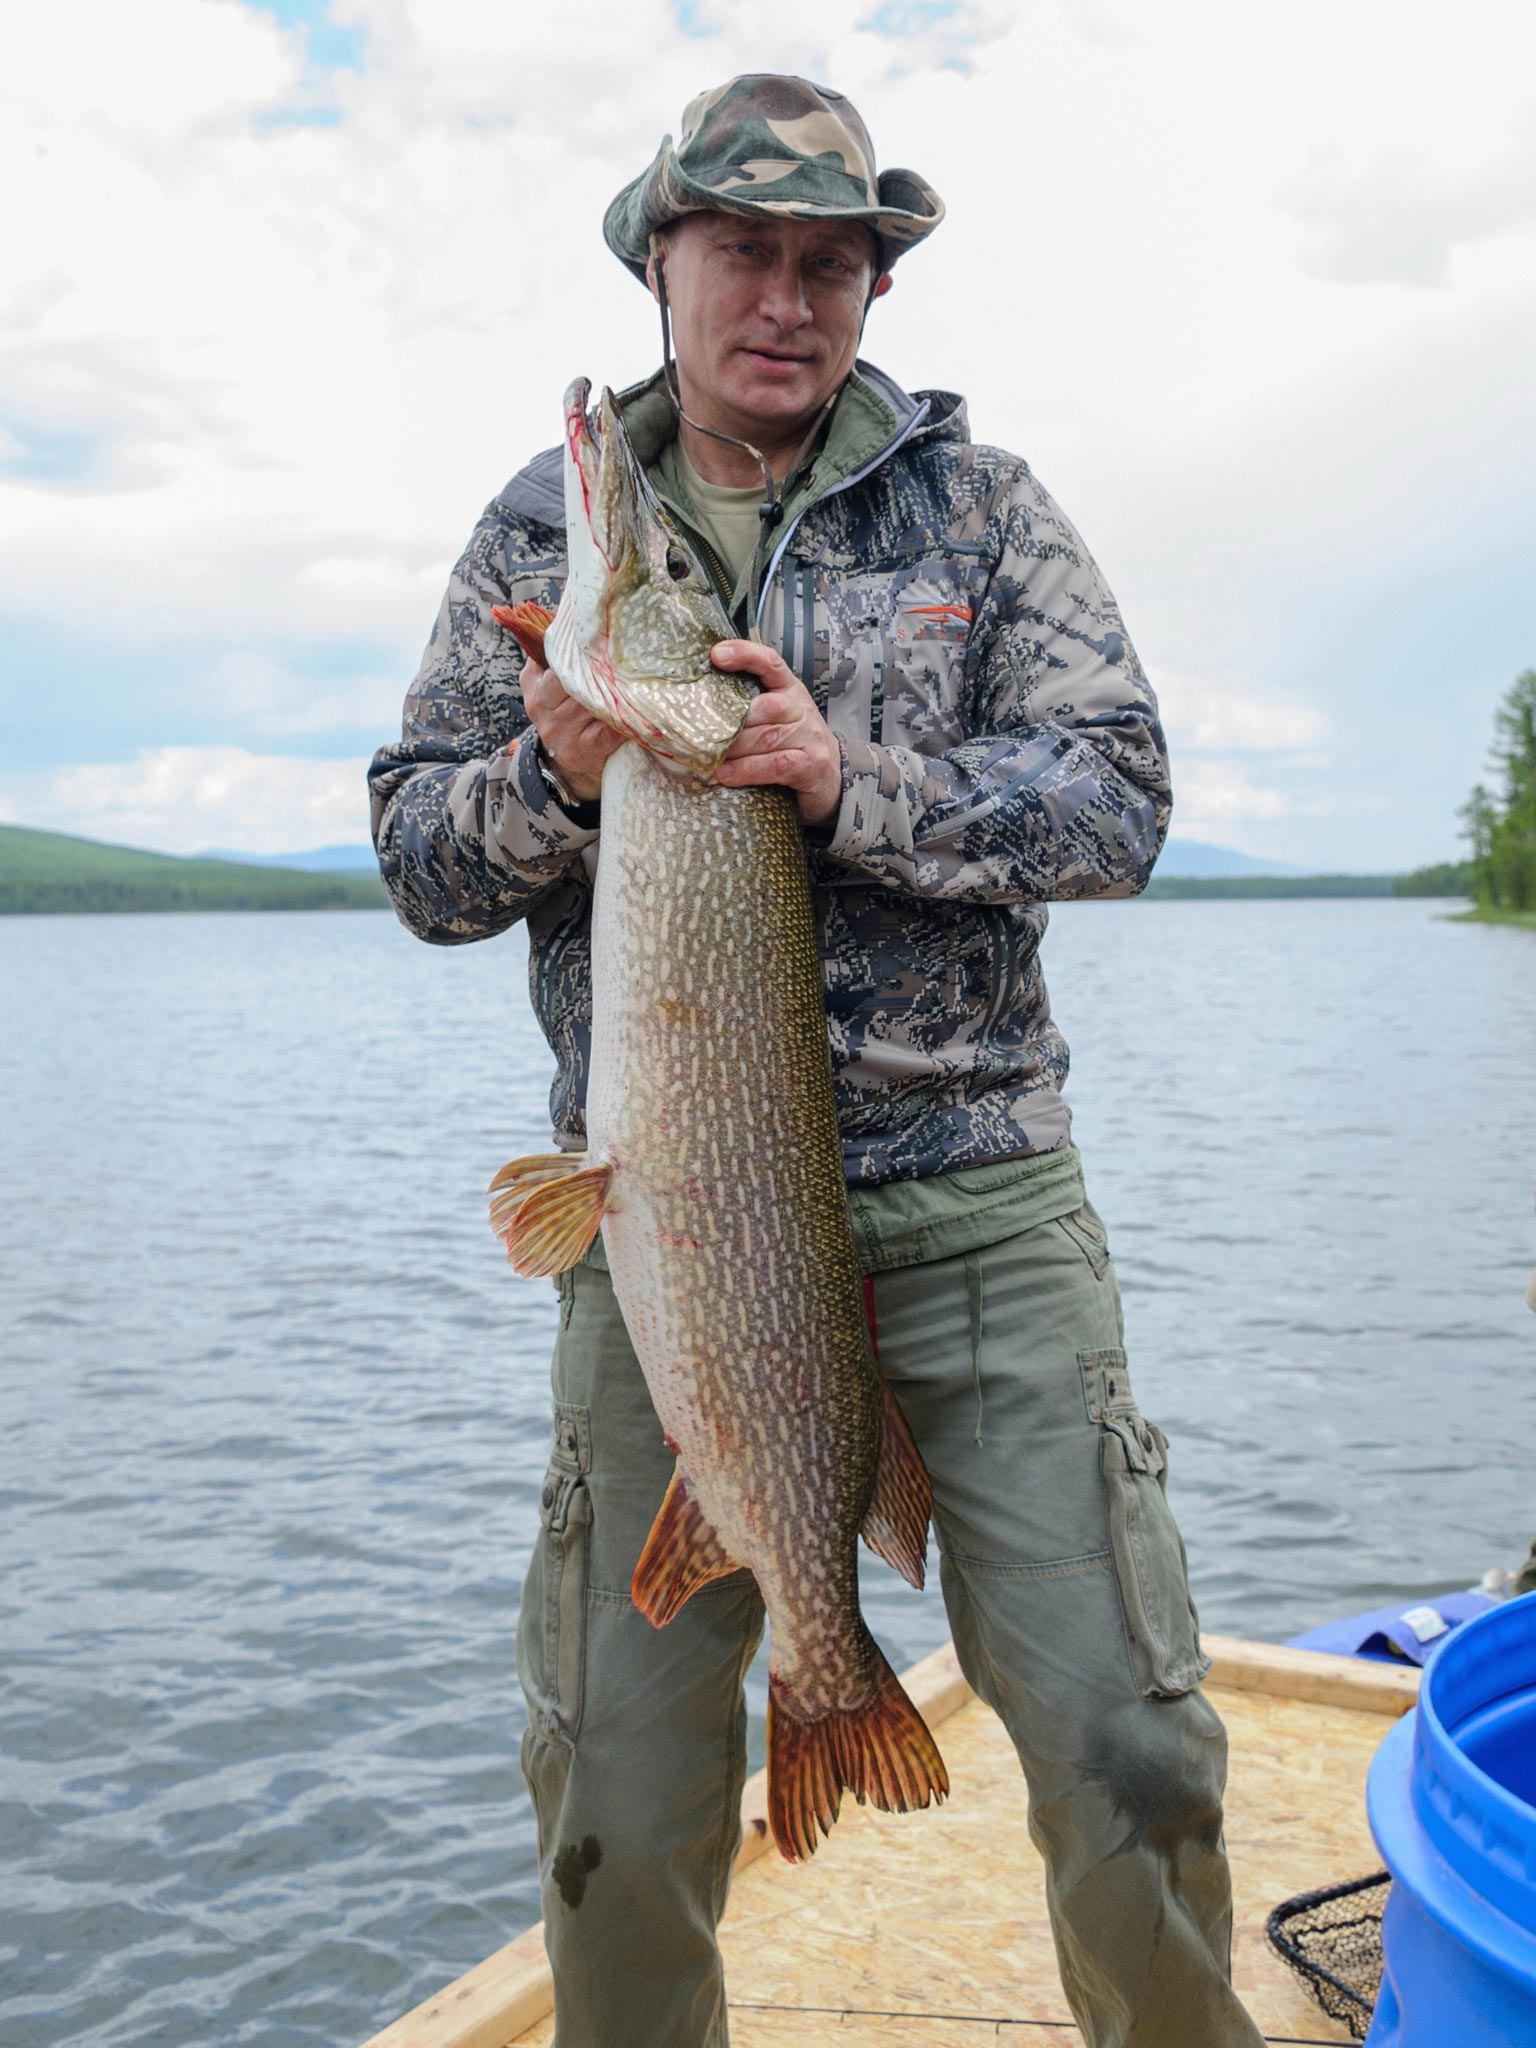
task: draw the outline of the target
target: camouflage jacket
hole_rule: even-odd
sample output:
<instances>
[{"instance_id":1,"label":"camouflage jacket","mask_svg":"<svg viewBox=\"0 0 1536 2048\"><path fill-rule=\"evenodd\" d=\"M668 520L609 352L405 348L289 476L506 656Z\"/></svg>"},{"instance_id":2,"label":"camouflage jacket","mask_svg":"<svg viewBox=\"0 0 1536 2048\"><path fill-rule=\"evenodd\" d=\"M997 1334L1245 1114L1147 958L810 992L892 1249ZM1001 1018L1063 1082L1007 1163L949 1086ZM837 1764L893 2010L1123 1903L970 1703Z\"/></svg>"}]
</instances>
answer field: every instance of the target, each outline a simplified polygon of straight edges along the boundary
<instances>
[{"instance_id":1,"label":"camouflage jacket","mask_svg":"<svg viewBox=\"0 0 1536 2048\"><path fill-rule=\"evenodd\" d=\"M1171 791L1156 707L1112 597L1080 538L1020 458L970 441L963 400L940 391L910 396L862 362L816 463L768 537L736 609L809 685L844 750L844 792L838 817L810 849L846 1175L864 1185L1049 1151L1068 1143L1067 1045L1053 1022L1038 956L1050 899L1132 895L1145 885L1167 829ZM580 1148L591 1022L590 915L598 835L564 810L540 774L519 692L520 652L490 617L493 604L558 601L565 567L559 453L551 450L524 469L487 508L456 568L405 710L401 743L380 749L370 769L374 833L384 879L400 918L423 939L449 944L485 937L528 919L533 1006L558 1062L551 1112L559 1144ZM636 450L650 463L669 433L654 380L621 400Z\"/></svg>"}]
</instances>

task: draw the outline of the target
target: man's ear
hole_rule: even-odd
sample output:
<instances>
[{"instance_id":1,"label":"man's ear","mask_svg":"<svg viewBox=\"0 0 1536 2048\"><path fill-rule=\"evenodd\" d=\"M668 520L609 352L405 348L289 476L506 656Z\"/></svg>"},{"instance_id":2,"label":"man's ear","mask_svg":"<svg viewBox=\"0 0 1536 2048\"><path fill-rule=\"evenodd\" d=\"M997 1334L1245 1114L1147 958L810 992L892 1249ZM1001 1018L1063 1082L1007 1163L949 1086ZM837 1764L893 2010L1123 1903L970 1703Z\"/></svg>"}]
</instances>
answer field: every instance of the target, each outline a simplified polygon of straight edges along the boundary
<instances>
[{"instance_id":1,"label":"man's ear","mask_svg":"<svg viewBox=\"0 0 1536 2048\"><path fill-rule=\"evenodd\" d=\"M886 295L894 282L890 272L885 272L880 275L875 284L871 293L871 302Z\"/></svg>"}]
</instances>

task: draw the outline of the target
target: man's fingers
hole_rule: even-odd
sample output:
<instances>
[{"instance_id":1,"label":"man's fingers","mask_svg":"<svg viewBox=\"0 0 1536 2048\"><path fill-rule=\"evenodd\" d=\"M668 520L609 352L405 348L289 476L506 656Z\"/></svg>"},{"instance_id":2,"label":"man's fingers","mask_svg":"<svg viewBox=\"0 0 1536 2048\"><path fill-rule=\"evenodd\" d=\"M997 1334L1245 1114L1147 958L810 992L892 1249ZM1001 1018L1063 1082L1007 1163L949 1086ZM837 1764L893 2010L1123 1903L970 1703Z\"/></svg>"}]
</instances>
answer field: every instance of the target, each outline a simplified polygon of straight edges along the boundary
<instances>
[{"instance_id":1,"label":"man's fingers","mask_svg":"<svg viewBox=\"0 0 1536 2048\"><path fill-rule=\"evenodd\" d=\"M798 722L803 716L804 704L784 692L764 692L754 698L743 722L743 731Z\"/></svg>"},{"instance_id":2,"label":"man's fingers","mask_svg":"<svg viewBox=\"0 0 1536 2048\"><path fill-rule=\"evenodd\" d=\"M745 756L733 754L727 757L716 770L717 780L743 786L778 785L793 789L798 788L801 773L809 768L810 756L800 749L787 749L779 751Z\"/></svg>"},{"instance_id":3,"label":"man's fingers","mask_svg":"<svg viewBox=\"0 0 1536 2048\"><path fill-rule=\"evenodd\" d=\"M780 755L804 744L805 735L798 719L744 725L727 754L727 760L771 754Z\"/></svg>"},{"instance_id":4,"label":"man's fingers","mask_svg":"<svg viewBox=\"0 0 1536 2048\"><path fill-rule=\"evenodd\" d=\"M715 665L723 670L748 673L756 676L767 690L781 690L795 687L800 681L787 666L779 652L760 642L730 640L715 644L710 654Z\"/></svg>"}]
</instances>

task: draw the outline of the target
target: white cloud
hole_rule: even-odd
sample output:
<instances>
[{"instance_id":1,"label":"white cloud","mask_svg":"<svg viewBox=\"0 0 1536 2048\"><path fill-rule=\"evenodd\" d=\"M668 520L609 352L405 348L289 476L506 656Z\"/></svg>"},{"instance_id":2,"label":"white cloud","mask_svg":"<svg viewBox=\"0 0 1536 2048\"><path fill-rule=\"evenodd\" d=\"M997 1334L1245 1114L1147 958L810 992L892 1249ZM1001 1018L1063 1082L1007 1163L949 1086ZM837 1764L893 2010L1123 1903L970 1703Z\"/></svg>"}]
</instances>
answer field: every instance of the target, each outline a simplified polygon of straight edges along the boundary
<instances>
[{"instance_id":1,"label":"white cloud","mask_svg":"<svg viewBox=\"0 0 1536 2048\"><path fill-rule=\"evenodd\" d=\"M1447 178L1445 166L1425 147L1392 150L1358 163L1337 147L1315 155L1293 192L1291 207L1309 231L1302 261L1319 278L1353 284L1391 283L1444 289L1450 284L1455 251L1503 235L1527 235L1536 223L1536 145L1528 135L1498 143L1481 163L1460 167Z\"/></svg>"},{"instance_id":2,"label":"white cloud","mask_svg":"<svg viewBox=\"0 0 1536 2048\"><path fill-rule=\"evenodd\" d=\"M234 0L58 0L8 18L0 70L0 177L13 193L0 280L0 607L71 625L84 611L137 638L224 639L232 651L211 682L257 742L314 731L342 701L388 730L453 559L487 496L533 451L557 439L559 393L578 370L618 383L655 364L655 311L600 243L601 212L698 88L745 68L794 68L854 94L886 162L913 164L945 195L950 217L873 315L869 351L905 380L966 389L977 433L1028 454L1106 564L1147 667L1163 682L1176 742L1219 755L1377 746L1376 733L1352 732L1347 681L1323 718L1254 620L1266 591L1283 584L1291 607L1507 530L1506 504L1536 461L1536 395L1527 364L1536 311L1536 18L1526 0L1480 0L1475 33L1430 0L1170 0L1152 12L1130 0L970 0L956 9L860 0L706 0L685 34L671 0L573 0L551 12L489 0L333 0L332 18L362 32L363 68L315 75L302 33ZM316 691L263 649L309 636L398 646L398 678ZM1437 703L1445 680L1428 631L1421 675L1402 674L1403 695ZM178 738L170 709L147 740Z\"/></svg>"},{"instance_id":3,"label":"white cloud","mask_svg":"<svg viewBox=\"0 0 1536 2048\"><path fill-rule=\"evenodd\" d=\"M1029 451L1074 507L1099 504L1116 556L1142 551L1156 525L1171 450L1207 530L1232 523L1208 488L1208 469L1312 383L1418 346L1413 307L1306 277L1291 208L1329 202L1329 151L1346 135L1358 179L1387 178L1405 132L1415 138L1418 190L1456 192L1490 174L1483 135L1517 134L1531 91L1517 52L1533 43L1526 9L1488 0L1479 41L1505 49L1500 66L1467 55L1434 8L1366 0L1345 22L1322 0L1235 10L1196 0L1160 9L1156 30L1130 5L879 9L862 0L783 0L766 39L760 9L732 0L709 11L715 35L683 35L669 0L575 0L552 16L477 0L351 0L341 16L366 35L366 68L330 75L334 126L282 125L271 116L312 101L300 34L233 0L68 0L12 25L4 171L29 202L11 226L0 409L89 444L67 485L0 484L1 600L27 606L62 547L90 556L94 585L119 609L166 626L349 632L361 602L380 631L422 637L425 581L398 573L402 558L440 573L490 489L555 431L558 395L576 369L615 379L650 367L656 339L651 307L599 243L604 203L645 162L693 89L735 69L778 63L835 79L857 93L886 159L916 163L950 202L941 236L906 262L871 339L903 374L969 387L981 431ZM1469 279L1447 392L1500 299L1536 304L1530 274ZM580 91L548 88L582 48ZM1475 134L1449 110L1476 104ZM1274 487L1252 483L1260 519Z\"/></svg>"},{"instance_id":4,"label":"white cloud","mask_svg":"<svg viewBox=\"0 0 1536 2048\"><path fill-rule=\"evenodd\" d=\"M1214 831L1245 850L1245 828L1255 821L1271 821L1288 815L1296 806L1284 791L1256 783L1245 766L1214 757L1192 756L1179 763L1175 777L1174 833L1197 838Z\"/></svg>"},{"instance_id":5,"label":"white cloud","mask_svg":"<svg viewBox=\"0 0 1536 2048\"><path fill-rule=\"evenodd\" d=\"M0 779L0 807L7 816L37 827L73 833L104 841L177 853L195 853L211 846L238 852L301 851L320 844L367 842L366 759L314 759L253 752L243 748L167 746L143 750L130 763L90 763L44 774L9 774Z\"/></svg>"},{"instance_id":6,"label":"white cloud","mask_svg":"<svg viewBox=\"0 0 1536 2048\"><path fill-rule=\"evenodd\" d=\"M219 657L205 679L204 688L217 697L226 712L254 731L295 736L371 727L384 736L398 719L402 692L402 676L392 673L354 677L333 684L321 683L261 650L236 650Z\"/></svg>"},{"instance_id":7,"label":"white cloud","mask_svg":"<svg viewBox=\"0 0 1536 2048\"><path fill-rule=\"evenodd\" d=\"M1330 732L1330 720L1318 707L1293 696L1257 685L1248 676L1230 675L1193 676L1164 668L1153 678L1164 725L1174 752L1252 752L1288 754L1316 747Z\"/></svg>"}]
</instances>

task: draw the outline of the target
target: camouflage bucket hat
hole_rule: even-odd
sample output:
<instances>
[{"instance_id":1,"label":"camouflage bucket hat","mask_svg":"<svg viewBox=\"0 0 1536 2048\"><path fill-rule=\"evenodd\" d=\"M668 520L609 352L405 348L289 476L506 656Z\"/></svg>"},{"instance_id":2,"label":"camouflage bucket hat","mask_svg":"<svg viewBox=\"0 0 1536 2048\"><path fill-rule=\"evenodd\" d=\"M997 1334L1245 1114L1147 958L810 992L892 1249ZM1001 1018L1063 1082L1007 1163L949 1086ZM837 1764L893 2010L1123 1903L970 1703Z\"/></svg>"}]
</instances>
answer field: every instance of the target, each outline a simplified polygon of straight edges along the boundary
<instances>
[{"instance_id":1,"label":"camouflage bucket hat","mask_svg":"<svg viewBox=\"0 0 1536 2048\"><path fill-rule=\"evenodd\" d=\"M606 210L603 227L608 246L643 282L652 232L687 214L711 209L802 220L834 218L864 221L879 237L884 269L933 230L945 216L942 200L922 178L903 168L876 173L873 146L860 116L846 97L792 75L746 74L699 95L685 108L678 145L667 135L649 169L622 190Z\"/></svg>"}]
</instances>

